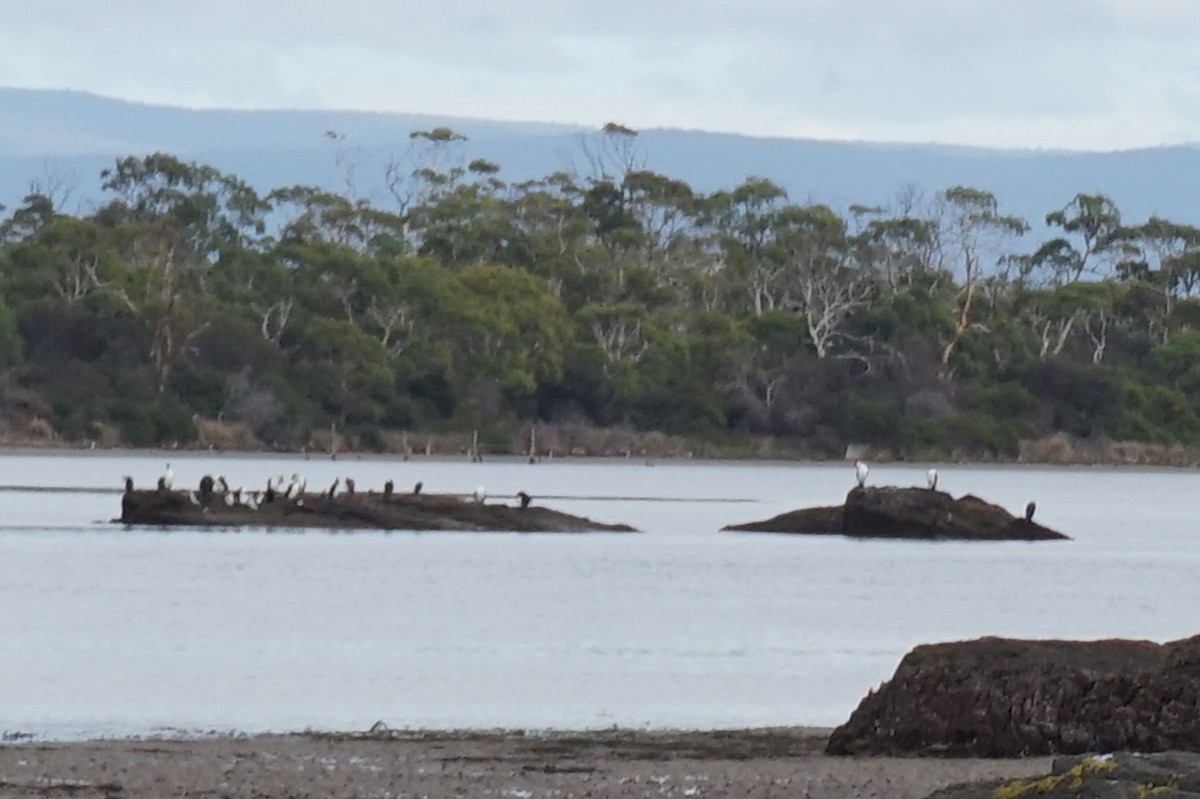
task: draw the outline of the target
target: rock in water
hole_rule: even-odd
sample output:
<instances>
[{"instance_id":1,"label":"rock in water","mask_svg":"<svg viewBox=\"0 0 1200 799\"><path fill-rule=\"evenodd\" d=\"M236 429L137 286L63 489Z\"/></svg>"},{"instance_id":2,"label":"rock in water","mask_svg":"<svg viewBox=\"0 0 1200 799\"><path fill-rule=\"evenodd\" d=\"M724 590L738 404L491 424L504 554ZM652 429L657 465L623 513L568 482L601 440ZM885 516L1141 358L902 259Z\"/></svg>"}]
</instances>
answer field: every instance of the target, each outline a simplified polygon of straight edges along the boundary
<instances>
[{"instance_id":1,"label":"rock in water","mask_svg":"<svg viewBox=\"0 0 1200 799\"><path fill-rule=\"evenodd\" d=\"M924 488L876 487L856 487L849 492L843 506L798 509L764 521L730 526L726 530L843 535L862 538L892 538L926 540L1044 540L1067 539L1065 535L1027 519L1015 517L1002 508L971 495L955 498L948 493Z\"/></svg>"}]
</instances>

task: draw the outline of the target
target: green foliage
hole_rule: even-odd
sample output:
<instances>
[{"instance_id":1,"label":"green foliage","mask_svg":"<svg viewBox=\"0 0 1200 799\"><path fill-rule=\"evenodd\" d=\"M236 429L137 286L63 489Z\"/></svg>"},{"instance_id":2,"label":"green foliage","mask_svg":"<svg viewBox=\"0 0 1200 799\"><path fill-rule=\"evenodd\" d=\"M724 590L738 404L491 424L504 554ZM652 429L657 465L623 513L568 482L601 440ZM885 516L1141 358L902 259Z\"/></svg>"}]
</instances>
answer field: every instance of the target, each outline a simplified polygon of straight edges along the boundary
<instances>
[{"instance_id":1,"label":"green foliage","mask_svg":"<svg viewBox=\"0 0 1200 799\"><path fill-rule=\"evenodd\" d=\"M237 177L163 153L120 159L102 175L110 198L90 215L69 215L35 192L0 221L0 368L22 403L69 439L90 439L115 426L129 445L184 444L195 439L197 418L237 422L271 446L300 446L332 426L356 446L381 449L395 430L483 430L490 447L505 448L520 425L541 420L665 431L724 441L746 435L779 435L811 452L841 457L849 443L869 443L898 454L1011 457L1021 440L1056 433L1200 444L1200 230L1158 218L1127 226L1111 199L1082 193L1046 217L1054 236L1017 248L1025 221L1004 215L990 192L960 185L898 210L797 204L764 176L706 196L681 181L643 168L636 131L610 123L592 143L590 178L557 173L525 184L505 184L500 164L465 157L462 136L445 127L412 133L413 163L387 173L394 203L382 206L320 187L284 186L261 197Z\"/></svg>"},{"instance_id":2,"label":"green foliage","mask_svg":"<svg viewBox=\"0 0 1200 799\"><path fill-rule=\"evenodd\" d=\"M119 427L123 440L133 447L144 447L185 445L195 440L196 430L192 417L186 408L164 399L148 402L138 402L132 399L121 399L112 403L108 410L108 418Z\"/></svg>"}]
</instances>

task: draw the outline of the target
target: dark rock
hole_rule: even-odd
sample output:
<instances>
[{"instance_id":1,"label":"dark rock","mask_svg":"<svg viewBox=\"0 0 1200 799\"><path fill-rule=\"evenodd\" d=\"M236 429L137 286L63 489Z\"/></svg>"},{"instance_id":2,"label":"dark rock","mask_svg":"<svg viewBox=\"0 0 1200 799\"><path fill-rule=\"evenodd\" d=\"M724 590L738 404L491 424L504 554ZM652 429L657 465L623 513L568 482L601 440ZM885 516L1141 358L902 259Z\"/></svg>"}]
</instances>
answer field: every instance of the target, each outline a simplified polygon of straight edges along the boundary
<instances>
[{"instance_id":1,"label":"dark rock","mask_svg":"<svg viewBox=\"0 0 1200 799\"><path fill-rule=\"evenodd\" d=\"M288 501L278 494L273 502L265 501L256 508L247 505L216 502L209 505L194 505L184 492L136 491L122 495L122 516L116 521L129 525L175 526L236 528L240 527L525 532L580 532L599 531L632 532L634 528L623 524L607 524L541 507L518 508L494 503L468 502L454 495L423 494L399 495L358 494L351 496L330 497L326 494L307 494Z\"/></svg>"},{"instance_id":2,"label":"dark rock","mask_svg":"<svg viewBox=\"0 0 1200 799\"><path fill-rule=\"evenodd\" d=\"M1079 796L1100 799L1130 799L1200 797L1200 754L1173 751L1147 754L1125 752L1077 757L1056 758L1050 774L1040 778L1006 781L992 781L947 787L932 794L926 799L1017 799L1021 797L1046 797L1050 799L1074 799Z\"/></svg>"},{"instance_id":3,"label":"dark rock","mask_svg":"<svg viewBox=\"0 0 1200 799\"><path fill-rule=\"evenodd\" d=\"M827 751L831 754L909 754L994 757L1122 751L1153 752L1172 750L1200 751L1200 636L1163 645L1144 641L1028 641L988 638L973 641L919 646L904 657L891 680L862 700L847 722L832 732Z\"/></svg>"},{"instance_id":4,"label":"dark rock","mask_svg":"<svg viewBox=\"0 0 1200 799\"><path fill-rule=\"evenodd\" d=\"M893 538L927 540L1054 540L1068 537L1028 519L1015 517L1002 508L970 495L955 499L949 493L923 488L877 487L856 487L849 492L843 506L800 509L764 521L728 526L725 530L840 535L865 538Z\"/></svg>"}]
</instances>

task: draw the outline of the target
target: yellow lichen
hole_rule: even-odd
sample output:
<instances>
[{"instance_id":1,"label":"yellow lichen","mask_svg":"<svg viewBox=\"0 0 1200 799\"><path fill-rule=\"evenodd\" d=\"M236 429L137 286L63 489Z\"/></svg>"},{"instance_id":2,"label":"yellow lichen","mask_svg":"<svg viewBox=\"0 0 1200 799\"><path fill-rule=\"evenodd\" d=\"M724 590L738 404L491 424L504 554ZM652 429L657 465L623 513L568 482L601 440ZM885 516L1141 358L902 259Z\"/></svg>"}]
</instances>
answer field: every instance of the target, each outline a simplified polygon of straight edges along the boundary
<instances>
[{"instance_id":1,"label":"yellow lichen","mask_svg":"<svg viewBox=\"0 0 1200 799\"><path fill-rule=\"evenodd\" d=\"M1078 788L1082 786L1084 778L1088 775L1114 770L1117 764L1110 758L1101 759L1094 757L1083 758L1062 774L1048 776L1040 780L1035 781L1017 780L998 787L992 792L992 799L1019 799L1047 794L1064 784L1071 788Z\"/></svg>"}]
</instances>

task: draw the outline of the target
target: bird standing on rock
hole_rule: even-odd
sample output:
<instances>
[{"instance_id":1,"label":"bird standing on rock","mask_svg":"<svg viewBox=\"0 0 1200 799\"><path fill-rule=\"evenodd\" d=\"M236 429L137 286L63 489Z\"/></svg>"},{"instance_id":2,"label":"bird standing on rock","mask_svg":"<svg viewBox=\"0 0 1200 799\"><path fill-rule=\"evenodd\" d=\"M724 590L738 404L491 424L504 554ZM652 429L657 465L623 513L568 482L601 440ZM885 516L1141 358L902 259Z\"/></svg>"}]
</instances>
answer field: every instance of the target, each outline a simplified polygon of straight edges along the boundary
<instances>
[{"instance_id":1,"label":"bird standing on rock","mask_svg":"<svg viewBox=\"0 0 1200 799\"><path fill-rule=\"evenodd\" d=\"M931 490L936 490L938 479L938 472L936 468L930 468L926 474L928 488Z\"/></svg>"},{"instance_id":2,"label":"bird standing on rock","mask_svg":"<svg viewBox=\"0 0 1200 799\"><path fill-rule=\"evenodd\" d=\"M1030 501L1027 505L1025 509L1025 513L1024 517L1027 522L1032 522L1033 517L1036 510L1036 502Z\"/></svg>"},{"instance_id":3,"label":"bird standing on rock","mask_svg":"<svg viewBox=\"0 0 1200 799\"><path fill-rule=\"evenodd\" d=\"M855 460L855 474L858 488L864 487L870 471L869 465L860 460Z\"/></svg>"},{"instance_id":4,"label":"bird standing on rock","mask_svg":"<svg viewBox=\"0 0 1200 799\"><path fill-rule=\"evenodd\" d=\"M157 487L160 492L165 492L171 490L174 478L174 472L169 462L168 464L167 462L165 472L157 479Z\"/></svg>"}]
</instances>

